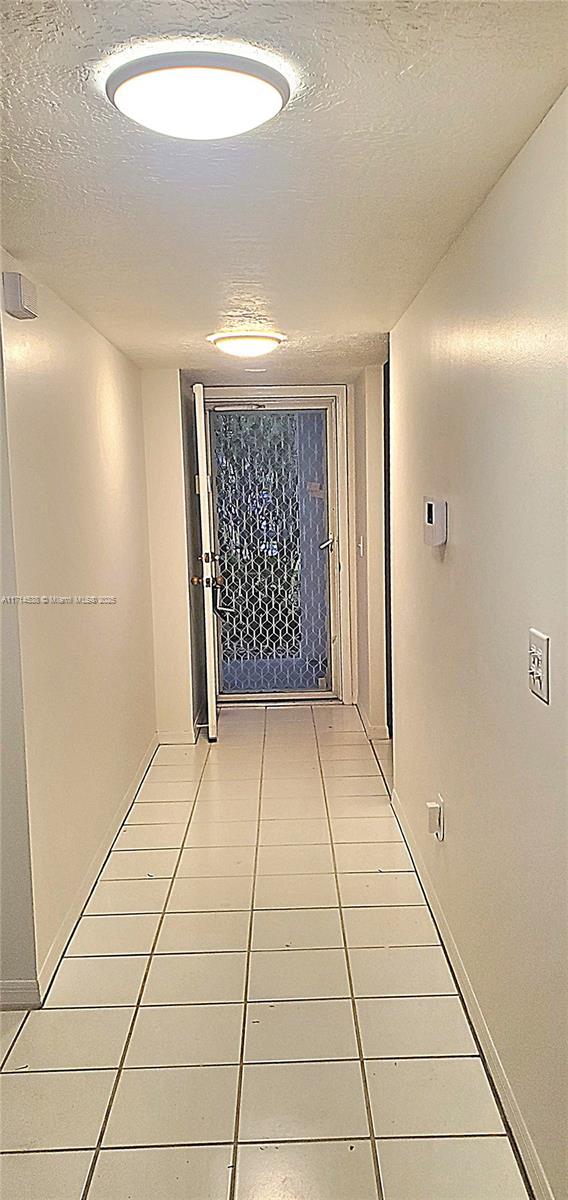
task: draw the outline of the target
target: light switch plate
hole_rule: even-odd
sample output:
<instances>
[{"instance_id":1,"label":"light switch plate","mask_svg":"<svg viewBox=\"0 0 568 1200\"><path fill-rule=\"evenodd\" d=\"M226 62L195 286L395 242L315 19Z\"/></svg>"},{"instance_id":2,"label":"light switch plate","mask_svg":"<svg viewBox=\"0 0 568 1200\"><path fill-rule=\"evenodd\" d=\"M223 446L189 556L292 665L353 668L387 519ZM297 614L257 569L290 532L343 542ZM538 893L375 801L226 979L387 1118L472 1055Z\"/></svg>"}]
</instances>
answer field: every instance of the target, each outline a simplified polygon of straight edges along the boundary
<instances>
[{"instance_id":1,"label":"light switch plate","mask_svg":"<svg viewBox=\"0 0 568 1200\"><path fill-rule=\"evenodd\" d=\"M529 631L529 685L530 691L545 703L550 704L549 668L550 650L550 637L531 627Z\"/></svg>"}]
</instances>

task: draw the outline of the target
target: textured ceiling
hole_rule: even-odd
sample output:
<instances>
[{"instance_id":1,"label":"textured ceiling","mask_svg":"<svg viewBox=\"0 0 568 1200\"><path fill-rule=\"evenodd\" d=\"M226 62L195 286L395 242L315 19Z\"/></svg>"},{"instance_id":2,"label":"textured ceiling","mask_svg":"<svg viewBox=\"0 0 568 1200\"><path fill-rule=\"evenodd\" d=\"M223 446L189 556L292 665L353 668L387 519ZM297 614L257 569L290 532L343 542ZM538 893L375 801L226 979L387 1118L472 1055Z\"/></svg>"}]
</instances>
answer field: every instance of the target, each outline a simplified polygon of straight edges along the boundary
<instances>
[{"instance_id":1,"label":"textured ceiling","mask_svg":"<svg viewBox=\"0 0 568 1200\"><path fill-rule=\"evenodd\" d=\"M4 246L140 364L185 366L210 382L261 381L204 343L205 336L219 327L259 320L287 332L290 342L266 363L266 381L344 381L363 365L382 356L384 337L464 224L561 91L566 81L567 6L563 3L485 3L345 2L298 0L271 4L246 0L1 0L3 19L4 95L3 238ZM108 57L161 37L246 42L290 62L298 82L292 100L278 119L240 138L214 144L180 142L141 130L116 112L102 93Z\"/></svg>"}]
</instances>

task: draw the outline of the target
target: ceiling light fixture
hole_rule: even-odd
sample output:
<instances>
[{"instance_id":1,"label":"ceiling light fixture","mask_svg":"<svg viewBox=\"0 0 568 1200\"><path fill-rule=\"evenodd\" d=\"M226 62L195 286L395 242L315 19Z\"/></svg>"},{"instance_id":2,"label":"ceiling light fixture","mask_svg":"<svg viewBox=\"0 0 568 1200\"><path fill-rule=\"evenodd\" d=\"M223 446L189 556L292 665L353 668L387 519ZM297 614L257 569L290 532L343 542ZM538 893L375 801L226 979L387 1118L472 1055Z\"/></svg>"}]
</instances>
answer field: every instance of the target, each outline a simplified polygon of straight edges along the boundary
<instances>
[{"instance_id":1,"label":"ceiling light fixture","mask_svg":"<svg viewBox=\"0 0 568 1200\"><path fill-rule=\"evenodd\" d=\"M233 332L223 332L210 335L207 340L211 342L215 347L223 352L238 357L249 358L258 357L270 353L287 340L284 335L276 332L250 331L235 331Z\"/></svg>"},{"instance_id":2,"label":"ceiling light fixture","mask_svg":"<svg viewBox=\"0 0 568 1200\"><path fill-rule=\"evenodd\" d=\"M290 98L290 86L284 75L274 67L260 61L232 53L187 50L147 55L123 64L111 73L106 82L107 96L119 111L140 125L167 136L192 140L215 140L234 136L255 128L277 115Z\"/></svg>"}]
</instances>

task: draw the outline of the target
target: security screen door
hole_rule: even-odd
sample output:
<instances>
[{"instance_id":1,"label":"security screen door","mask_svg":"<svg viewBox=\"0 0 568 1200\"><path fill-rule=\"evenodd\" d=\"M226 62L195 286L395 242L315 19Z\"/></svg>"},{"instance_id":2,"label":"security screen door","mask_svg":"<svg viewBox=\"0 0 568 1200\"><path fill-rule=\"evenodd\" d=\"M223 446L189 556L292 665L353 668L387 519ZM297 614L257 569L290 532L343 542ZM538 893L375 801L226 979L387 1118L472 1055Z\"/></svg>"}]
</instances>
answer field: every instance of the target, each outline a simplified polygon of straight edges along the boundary
<instances>
[{"instance_id":1,"label":"security screen door","mask_svg":"<svg viewBox=\"0 0 568 1200\"><path fill-rule=\"evenodd\" d=\"M336 638L334 634L337 588L335 418L334 401L277 400L253 403L206 403L214 564L212 588L214 619L217 623L215 668L219 695L224 699L262 696L303 697L333 695L335 691Z\"/></svg>"}]
</instances>

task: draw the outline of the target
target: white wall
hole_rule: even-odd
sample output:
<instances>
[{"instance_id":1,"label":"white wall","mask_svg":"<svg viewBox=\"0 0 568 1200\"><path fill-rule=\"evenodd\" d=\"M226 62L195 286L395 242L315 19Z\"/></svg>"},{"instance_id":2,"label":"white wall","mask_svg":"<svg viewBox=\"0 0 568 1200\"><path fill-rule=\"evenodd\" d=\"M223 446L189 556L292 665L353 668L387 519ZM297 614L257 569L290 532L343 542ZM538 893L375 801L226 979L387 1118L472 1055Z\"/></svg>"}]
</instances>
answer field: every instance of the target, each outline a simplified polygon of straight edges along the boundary
<instances>
[{"instance_id":1,"label":"white wall","mask_svg":"<svg viewBox=\"0 0 568 1200\"><path fill-rule=\"evenodd\" d=\"M368 734L372 738L386 738L385 645L384 573L383 414L382 366L369 366L359 375L351 392L353 409L352 434L352 458L355 476L354 498L355 506L354 519L351 524L352 538L359 544L362 538L362 555L357 545L351 565L355 567L356 585L355 591L356 601L355 628L357 675L357 703Z\"/></svg>"},{"instance_id":2,"label":"white wall","mask_svg":"<svg viewBox=\"0 0 568 1200\"><path fill-rule=\"evenodd\" d=\"M19 322L3 313L9 451L12 482L17 591L28 596L115 596L115 605L27 604L20 607L23 690L38 964L44 986L155 742L152 635L142 411L139 370L48 289L40 287L38 320ZM6 256L3 267L15 266Z\"/></svg>"},{"instance_id":3,"label":"white wall","mask_svg":"<svg viewBox=\"0 0 568 1200\"><path fill-rule=\"evenodd\" d=\"M142 385L148 494L155 664L156 718L159 740L163 742L194 741L194 721L191 667L186 510L180 376L176 369L156 369L142 371Z\"/></svg>"},{"instance_id":4,"label":"white wall","mask_svg":"<svg viewBox=\"0 0 568 1200\"><path fill-rule=\"evenodd\" d=\"M20 646L19 608L8 600L16 594L16 586L10 480L7 444L3 365L0 361L0 471L1 493L0 614L0 962L0 1006L19 1008L35 1006L39 1003L36 962L28 810Z\"/></svg>"},{"instance_id":5,"label":"white wall","mask_svg":"<svg viewBox=\"0 0 568 1200\"><path fill-rule=\"evenodd\" d=\"M394 330L391 341L392 391L395 787L399 809L429 881L429 891L448 937L475 1019L540 1196L548 1195L537 1154L557 1200L566 1196L566 1099L567 927L566 852L568 795L566 756L567 735L566 650L568 636L566 464L566 128L566 96L552 110L486 200ZM536 626L552 636L551 701L549 708L528 692L528 627ZM421 507L424 493L449 500L449 543L444 553L422 544ZM426 803L440 792L446 800L447 836L441 844L426 834Z\"/></svg>"}]
</instances>

